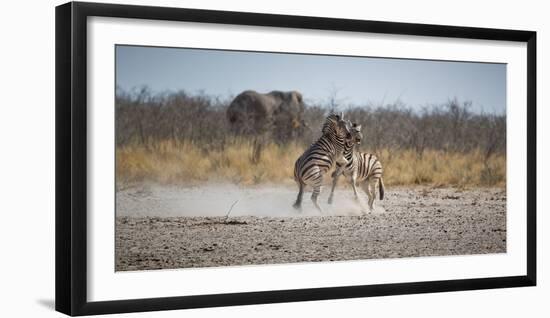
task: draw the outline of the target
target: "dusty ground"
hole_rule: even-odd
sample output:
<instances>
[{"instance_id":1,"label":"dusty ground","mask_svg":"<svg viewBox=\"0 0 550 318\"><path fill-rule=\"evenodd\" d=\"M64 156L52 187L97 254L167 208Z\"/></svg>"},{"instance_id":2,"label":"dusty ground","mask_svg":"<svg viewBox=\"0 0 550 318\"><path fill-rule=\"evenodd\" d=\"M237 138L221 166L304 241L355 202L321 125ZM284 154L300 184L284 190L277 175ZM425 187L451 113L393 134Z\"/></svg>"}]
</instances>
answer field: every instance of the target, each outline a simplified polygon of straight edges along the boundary
<instances>
[{"instance_id":1,"label":"dusty ground","mask_svg":"<svg viewBox=\"0 0 550 318\"><path fill-rule=\"evenodd\" d=\"M294 188L280 187L242 188L230 186L187 188L149 186L122 190L117 193L116 242L116 271L236 265L286 263L422 256L479 254L506 252L506 194L504 189L479 189L461 190L449 188L401 188L387 189L386 197L375 211L363 215L364 205L353 200L349 189L339 189L332 207L326 204L327 190L321 198L324 214L320 214L312 208L307 195L302 213L291 208L296 192Z\"/></svg>"}]
</instances>

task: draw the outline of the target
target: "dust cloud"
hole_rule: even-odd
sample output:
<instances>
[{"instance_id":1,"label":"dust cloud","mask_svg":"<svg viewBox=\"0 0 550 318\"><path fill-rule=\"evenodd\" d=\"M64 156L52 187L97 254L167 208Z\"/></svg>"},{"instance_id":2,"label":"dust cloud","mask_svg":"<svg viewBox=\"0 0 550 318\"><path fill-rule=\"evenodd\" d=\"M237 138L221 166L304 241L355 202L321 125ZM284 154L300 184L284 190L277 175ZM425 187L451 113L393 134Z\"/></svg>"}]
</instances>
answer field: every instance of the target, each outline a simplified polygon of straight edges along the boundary
<instances>
[{"instance_id":1,"label":"dust cloud","mask_svg":"<svg viewBox=\"0 0 550 318\"><path fill-rule=\"evenodd\" d=\"M315 209L310 199L310 191L304 194L303 206L301 211L295 209L291 206L295 201L297 193L297 187L274 185L265 185L254 187L245 187L229 184L211 184L192 187L144 185L138 187L117 191L117 217L203 217L226 216L229 211L230 216L289 217L320 216L347 216L360 215L367 211L366 194L362 193L364 197L356 201L350 188L336 188L334 203L330 206L327 202L330 187L324 187L319 200L321 206L323 210L322 214ZM372 212L383 213L382 207L378 207Z\"/></svg>"}]
</instances>

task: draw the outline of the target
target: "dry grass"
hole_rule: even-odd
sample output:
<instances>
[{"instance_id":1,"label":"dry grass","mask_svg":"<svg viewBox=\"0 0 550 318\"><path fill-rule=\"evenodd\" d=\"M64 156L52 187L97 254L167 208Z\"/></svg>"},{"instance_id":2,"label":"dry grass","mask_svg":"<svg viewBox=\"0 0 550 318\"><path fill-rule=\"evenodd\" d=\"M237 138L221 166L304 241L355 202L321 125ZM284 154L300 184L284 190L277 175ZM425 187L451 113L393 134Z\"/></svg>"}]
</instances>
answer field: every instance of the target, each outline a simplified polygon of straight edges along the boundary
<instances>
[{"instance_id":1,"label":"dry grass","mask_svg":"<svg viewBox=\"0 0 550 318\"><path fill-rule=\"evenodd\" d=\"M223 180L239 184L258 184L264 182L279 182L292 181L294 162L303 150L295 144L284 146L269 144L263 149L261 161L256 164L251 164L252 142L247 140L236 140L224 146L224 150L205 150L190 142L175 144L169 141L156 143L155 147L147 147L136 145L119 147L116 152L117 160L117 180L123 183L142 181L153 181L161 183L188 183Z\"/></svg>"},{"instance_id":2,"label":"dry grass","mask_svg":"<svg viewBox=\"0 0 550 318\"><path fill-rule=\"evenodd\" d=\"M116 164L117 183L120 187L126 184L144 181L175 184L190 184L208 181L223 181L246 185L265 183L293 183L293 172L294 162L305 149L297 144L279 145L271 143L264 148L260 162L251 164L252 142L248 140L233 140L225 145L223 150L207 150L191 142L174 143L170 141L158 142L147 146L139 145L130 145L116 148ZM475 151L465 154L431 150L425 151L421 159L414 151L406 150L390 151L386 149L379 152L378 155L384 167L384 179L386 186L423 184L437 186L504 186L506 181L506 155L494 155L486 162L481 151Z\"/></svg>"},{"instance_id":3,"label":"dry grass","mask_svg":"<svg viewBox=\"0 0 550 318\"><path fill-rule=\"evenodd\" d=\"M484 155L481 151L473 151L466 154L432 150L425 151L420 159L415 152L410 150L388 152L388 150L382 150L379 156L384 168L384 180L386 185L399 185L426 184L436 186L448 186L450 185L462 187L473 186L495 186L504 187L506 182L506 159L505 155L493 155L486 161Z\"/></svg>"}]
</instances>

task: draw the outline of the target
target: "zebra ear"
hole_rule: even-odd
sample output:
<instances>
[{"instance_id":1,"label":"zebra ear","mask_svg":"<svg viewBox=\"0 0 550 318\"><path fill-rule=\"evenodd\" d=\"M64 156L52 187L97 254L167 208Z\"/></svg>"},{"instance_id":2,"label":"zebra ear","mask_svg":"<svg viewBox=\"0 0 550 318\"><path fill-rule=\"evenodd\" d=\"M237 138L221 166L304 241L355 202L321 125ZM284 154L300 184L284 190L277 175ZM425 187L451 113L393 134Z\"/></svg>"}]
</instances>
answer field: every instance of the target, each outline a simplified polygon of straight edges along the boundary
<instances>
[{"instance_id":1,"label":"zebra ear","mask_svg":"<svg viewBox=\"0 0 550 318\"><path fill-rule=\"evenodd\" d=\"M344 118L344 112L340 112L340 120L343 120Z\"/></svg>"},{"instance_id":2,"label":"zebra ear","mask_svg":"<svg viewBox=\"0 0 550 318\"><path fill-rule=\"evenodd\" d=\"M362 125L358 125L355 123L354 122L354 126L357 131L361 131Z\"/></svg>"}]
</instances>

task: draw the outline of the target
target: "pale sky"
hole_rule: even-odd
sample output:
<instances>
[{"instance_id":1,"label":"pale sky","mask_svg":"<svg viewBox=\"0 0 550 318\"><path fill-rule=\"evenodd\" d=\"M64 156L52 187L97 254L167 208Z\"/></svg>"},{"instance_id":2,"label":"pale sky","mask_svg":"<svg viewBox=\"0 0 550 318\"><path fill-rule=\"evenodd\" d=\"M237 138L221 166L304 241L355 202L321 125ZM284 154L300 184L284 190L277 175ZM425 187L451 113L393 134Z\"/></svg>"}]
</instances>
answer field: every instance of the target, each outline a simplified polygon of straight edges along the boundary
<instances>
[{"instance_id":1,"label":"pale sky","mask_svg":"<svg viewBox=\"0 0 550 318\"><path fill-rule=\"evenodd\" d=\"M226 98L250 89L260 92L297 90L303 94L306 103L326 102L333 92L344 107L350 104L359 105L392 103L398 100L415 110L427 105L441 104L455 97L462 101L472 101L472 111L504 114L506 107L506 65L502 64L360 57L272 53L132 46L116 46L116 85L127 91L147 85L153 92L160 92L184 90L189 93L203 92L209 95Z\"/></svg>"}]
</instances>

